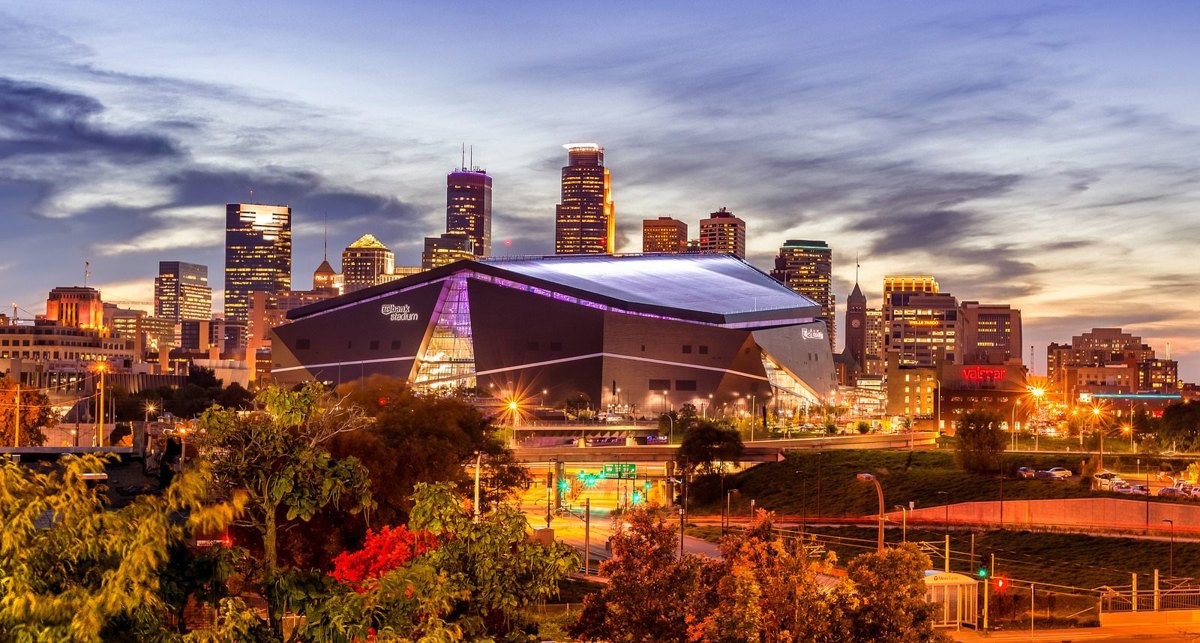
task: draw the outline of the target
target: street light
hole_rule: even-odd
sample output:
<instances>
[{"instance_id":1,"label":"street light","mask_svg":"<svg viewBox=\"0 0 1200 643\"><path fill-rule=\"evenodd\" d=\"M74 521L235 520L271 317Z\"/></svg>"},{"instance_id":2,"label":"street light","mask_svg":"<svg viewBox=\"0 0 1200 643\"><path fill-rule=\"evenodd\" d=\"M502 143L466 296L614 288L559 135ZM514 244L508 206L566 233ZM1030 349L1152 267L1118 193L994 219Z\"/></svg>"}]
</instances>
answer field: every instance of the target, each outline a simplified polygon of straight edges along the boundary
<instances>
[{"instance_id":1,"label":"street light","mask_svg":"<svg viewBox=\"0 0 1200 643\"><path fill-rule=\"evenodd\" d=\"M105 377L108 367L106 362L101 361L97 363L96 368L99 374L99 388L100 386L98 401L97 446L104 447L103 431L104 417L104 405Z\"/></svg>"},{"instance_id":2,"label":"street light","mask_svg":"<svg viewBox=\"0 0 1200 643\"><path fill-rule=\"evenodd\" d=\"M902 505L895 505L893 509L898 509L902 511L902 542L907 542L907 514L908 508Z\"/></svg>"},{"instance_id":3,"label":"street light","mask_svg":"<svg viewBox=\"0 0 1200 643\"><path fill-rule=\"evenodd\" d=\"M859 481L869 481L873 483L877 491L878 503L878 524L877 547L878 553L882 553L884 549L884 510L885 504L881 485L876 476L868 473L860 473L856 476Z\"/></svg>"},{"instance_id":4,"label":"street light","mask_svg":"<svg viewBox=\"0 0 1200 643\"><path fill-rule=\"evenodd\" d=\"M1131 453L1135 451L1134 438L1132 428L1130 425L1124 425L1122 428L1123 431L1129 434L1130 442L1130 449Z\"/></svg>"},{"instance_id":5,"label":"street light","mask_svg":"<svg viewBox=\"0 0 1200 643\"><path fill-rule=\"evenodd\" d=\"M947 536L949 532L949 521L948 516L949 502L948 500L949 492L945 491L937 491L935 495L942 496L947 496L944 505L944 526Z\"/></svg>"},{"instance_id":6,"label":"street light","mask_svg":"<svg viewBox=\"0 0 1200 643\"><path fill-rule=\"evenodd\" d=\"M1170 533L1169 567L1169 577L1173 578L1173 560L1174 538L1174 521L1171 519L1163 519L1163 522L1169 523L1171 528Z\"/></svg>"},{"instance_id":7,"label":"street light","mask_svg":"<svg viewBox=\"0 0 1200 643\"><path fill-rule=\"evenodd\" d=\"M1101 413L1101 409L1097 406L1093 406L1091 412L1095 429L1099 434L1099 450L1098 467L1100 471L1104 471L1103 460L1104 453L1103 448L1104 433L1099 424L1099 420Z\"/></svg>"},{"instance_id":8,"label":"street light","mask_svg":"<svg viewBox=\"0 0 1200 643\"><path fill-rule=\"evenodd\" d=\"M1037 422L1040 420L1040 401L1046 392L1044 388L1035 386L1028 387L1030 394L1034 397L1035 403L1035 409L1033 427L1035 438L1035 451L1039 451L1039 430Z\"/></svg>"},{"instance_id":9,"label":"street light","mask_svg":"<svg viewBox=\"0 0 1200 643\"><path fill-rule=\"evenodd\" d=\"M157 410L155 405L150 402L146 402L144 406L144 425L148 423L148 416Z\"/></svg>"}]
</instances>

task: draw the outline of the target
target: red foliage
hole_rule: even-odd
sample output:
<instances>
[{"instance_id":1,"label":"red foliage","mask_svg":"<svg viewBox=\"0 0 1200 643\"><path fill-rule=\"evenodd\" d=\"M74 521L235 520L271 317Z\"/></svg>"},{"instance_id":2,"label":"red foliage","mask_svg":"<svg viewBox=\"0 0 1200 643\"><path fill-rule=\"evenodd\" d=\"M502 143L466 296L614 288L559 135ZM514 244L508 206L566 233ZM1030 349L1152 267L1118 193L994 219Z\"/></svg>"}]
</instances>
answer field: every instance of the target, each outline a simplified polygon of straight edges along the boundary
<instances>
[{"instance_id":1,"label":"red foliage","mask_svg":"<svg viewBox=\"0 0 1200 643\"><path fill-rule=\"evenodd\" d=\"M346 551L338 555L334 560L334 568L329 575L345 584L360 588L365 581L376 578L385 573L402 566L413 559L437 547L438 543L434 535L427 531L411 532L404 526L393 528L384 526L379 532L368 531L363 548L354 552Z\"/></svg>"}]
</instances>

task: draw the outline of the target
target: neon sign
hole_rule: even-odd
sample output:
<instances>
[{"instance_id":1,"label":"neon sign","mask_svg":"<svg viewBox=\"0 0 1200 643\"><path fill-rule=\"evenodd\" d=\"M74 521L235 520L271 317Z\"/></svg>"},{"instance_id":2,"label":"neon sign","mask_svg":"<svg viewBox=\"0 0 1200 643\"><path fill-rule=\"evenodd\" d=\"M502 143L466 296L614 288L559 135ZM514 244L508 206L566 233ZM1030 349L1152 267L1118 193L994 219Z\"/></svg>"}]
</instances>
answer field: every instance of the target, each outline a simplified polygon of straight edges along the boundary
<instances>
[{"instance_id":1,"label":"neon sign","mask_svg":"<svg viewBox=\"0 0 1200 643\"><path fill-rule=\"evenodd\" d=\"M411 311L411 307L407 304L401 305L387 304L383 304L380 311L382 315L389 317L390 321L397 322L417 321L420 316L416 313Z\"/></svg>"},{"instance_id":2,"label":"neon sign","mask_svg":"<svg viewBox=\"0 0 1200 643\"><path fill-rule=\"evenodd\" d=\"M964 380L974 382L997 381L1005 379L1006 373L1005 369L1001 368L992 368L977 366L963 368L961 375Z\"/></svg>"}]
</instances>

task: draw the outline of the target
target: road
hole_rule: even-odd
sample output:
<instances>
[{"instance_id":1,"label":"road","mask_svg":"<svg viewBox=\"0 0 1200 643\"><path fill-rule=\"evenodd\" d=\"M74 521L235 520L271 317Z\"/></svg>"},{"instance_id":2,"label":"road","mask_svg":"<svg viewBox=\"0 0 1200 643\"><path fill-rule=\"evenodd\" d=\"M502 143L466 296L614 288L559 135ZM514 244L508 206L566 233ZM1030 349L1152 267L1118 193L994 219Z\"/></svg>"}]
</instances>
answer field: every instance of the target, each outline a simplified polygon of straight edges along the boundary
<instances>
[{"instance_id":1,"label":"road","mask_svg":"<svg viewBox=\"0 0 1200 643\"><path fill-rule=\"evenodd\" d=\"M948 631L954 640L966 642L987 641L1029 641L1050 643L1092 641L1101 641L1107 643L1140 643L1144 641L1158 641L1166 643L1197 643L1200 639L1200 624L1147 625L1135 626L1113 626L1093 628L1036 630L1032 634L1029 630L989 632L986 636L971 630Z\"/></svg>"}]
</instances>

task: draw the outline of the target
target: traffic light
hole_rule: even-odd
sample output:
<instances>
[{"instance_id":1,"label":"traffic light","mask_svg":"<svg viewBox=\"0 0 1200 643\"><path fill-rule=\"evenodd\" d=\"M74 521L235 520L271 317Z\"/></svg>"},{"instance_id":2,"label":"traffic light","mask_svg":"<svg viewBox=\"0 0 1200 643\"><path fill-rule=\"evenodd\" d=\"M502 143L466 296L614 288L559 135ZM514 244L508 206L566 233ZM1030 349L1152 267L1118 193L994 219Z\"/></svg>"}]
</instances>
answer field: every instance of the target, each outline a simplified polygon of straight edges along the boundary
<instances>
[{"instance_id":1,"label":"traffic light","mask_svg":"<svg viewBox=\"0 0 1200 643\"><path fill-rule=\"evenodd\" d=\"M559 489L564 492L570 491L570 483L567 479L563 479L559 481Z\"/></svg>"},{"instance_id":2,"label":"traffic light","mask_svg":"<svg viewBox=\"0 0 1200 643\"><path fill-rule=\"evenodd\" d=\"M642 503L644 498L642 492L635 489L632 494L632 504L637 505Z\"/></svg>"},{"instance_id":3,"label":"traffic light","mask_svg":"<svg viewBox=\"0 0 1200 643\"><path fill-rule=\"evenodd\" d=\"M1002 592L1008 587L1008 583L1006 579L1002 577L998 577L994 579L994 589L998 592Z\"/></svg>"},{"instance_id":4,"label":"traffic light","mask_svg":"<svg viewBox=\"0 0 1200 643\"><path fill-rule=\"evenodd\" d=\"M553 485L553 472L547 472L546 477L546 487L550 489Z\"/></svg>"},{"instance_id":5,"label":"traffic light","mask_svg":"<svg viewBox=\"0 0 1200 643\"><path fill-rule=\"evenodd\" d=\"M989 574L988 568L984 567L980 567L977 571L977 575L980 580L986 580Z\"/></svg>"}]
</instances>

